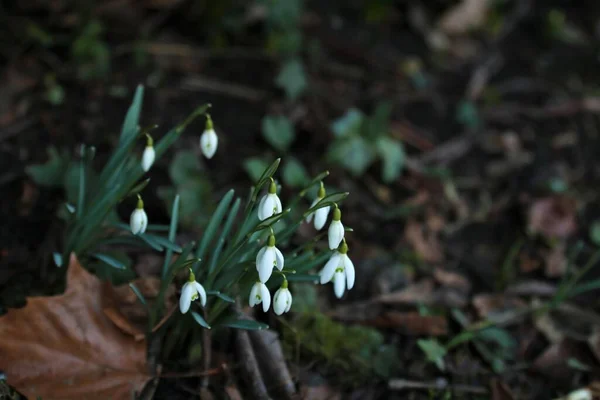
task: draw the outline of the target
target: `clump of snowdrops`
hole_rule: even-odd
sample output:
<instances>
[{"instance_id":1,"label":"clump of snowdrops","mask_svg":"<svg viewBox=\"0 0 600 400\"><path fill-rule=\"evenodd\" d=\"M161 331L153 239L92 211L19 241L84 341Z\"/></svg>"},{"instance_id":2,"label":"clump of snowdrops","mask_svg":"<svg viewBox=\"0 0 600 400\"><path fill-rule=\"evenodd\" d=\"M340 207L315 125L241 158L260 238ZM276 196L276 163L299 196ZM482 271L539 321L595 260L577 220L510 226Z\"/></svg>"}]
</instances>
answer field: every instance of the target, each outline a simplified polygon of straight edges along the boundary
<instances>
[{"instance_id":1,"label":"clump of snowdrops","mask_svg":"<svg viewBox=\"0 0 600 400\"><path fill-rule=\"evenodd\" d=\"M123 245L149 247L164 254L158 300L151 306L132 282L130 287L149 312L148 334L155 332L154 327L162 320L181 321L187 331L194 328L187 323L189 315L201 327L225 326L244 329L263 329L266 325L239 316L232 304L246 302L267 312L272 308L277 316L293 310L293 283L299 281L327 284L332 282L335 295L339 298L354 286L355 272L345 237L350 229L343 226L340 205L349 193L342 192L327 194L323 181L329 172L321 173L296 195L288 199L280 198L281 187L277 184L277 171L280 160L275 160L252 187L247 199L236 198L232 189L223 195L201 236L195 241L182 245L175 243L178 224L179 196L174 199L169 226L153 224L153 216L144 209L143 195L151 180L154 164L179 137L190 123L197 118L205 118L205 128L198 141L203 156L210 160L217 154L219 139L206 105L199 107L184 121L159 138L155 126L140 128L139 122L142 105L143 88L139 86L124 121L118 145L99 174L94 173L92 166L95 150L91 147L82 146L78 163L79 172L77 204L66 203L67 225L64 252L54 254L55 261L59 267L72 251L84 262L93 261L109 268L128 269L128 265L104 251L108 246ZM178 312L169 315L163 305L167 289L184 270L189 279L181 286ZM314 237L306 242L292 246L297 230L303 222L314 225ZM122 202L133 207L128 225L118 220L115 208ZM146 145L141 155L136 155L135 146L145 139ZM309 193L315 193L314 198L307 198Z\"/></svg>"}]
</instances>

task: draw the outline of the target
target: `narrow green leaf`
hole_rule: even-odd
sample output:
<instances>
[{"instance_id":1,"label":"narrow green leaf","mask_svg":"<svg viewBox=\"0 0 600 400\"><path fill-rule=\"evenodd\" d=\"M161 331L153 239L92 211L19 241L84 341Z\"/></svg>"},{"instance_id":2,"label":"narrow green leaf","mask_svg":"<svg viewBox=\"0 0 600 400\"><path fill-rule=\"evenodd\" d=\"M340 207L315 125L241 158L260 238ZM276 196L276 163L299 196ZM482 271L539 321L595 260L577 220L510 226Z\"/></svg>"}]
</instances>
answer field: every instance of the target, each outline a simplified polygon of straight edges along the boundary
<instances>
[{"instance_id":1,"label":"narrow green leaf","mask_svg":"<svg viewBox=\"0 0 600 400\"><path fill-rule=\"evenodd\" d=\"M319 279L319 275L313 274L286 274L286 277L288 281L293 282L317 282Z\"/></svg>"},{"instance_id":2,"label":"narrow green leaf","mask_svg":"<svg viewBox=\"0 0 600 400\"><path fill-rule=\"evenodd\" d=\"M209 275L212 274L216 267L218 259L221 253L226 240L230 232L238 212L241 203L241 199L237 198L232 207L228 217L225 223L220 236L217 242L217 244L212 254L211 260L209 264Z\"/></svg>"},{"instance_id":3,"label":"narrow green leaf","mask_svg":"<svg viewBox=\"0 0 600 400\"><path fill-rule=\"evenodd\" d=\"M132 102L128 110L122 127L120 139L119 143L122 144L136 134L138 128L142 104L144 89L143 85L138 85Z\"/></svg>"},{"instance_id":4,"label":"narrow green leaf","mask_svg":"<svg viewBox=\"0 0 600 400\"><path fill-rule=\"evenodd\" d=\"M307 191L315 185L319 184L324 179L329 175L329 171L324 171L315 177L305 186L301 192L301 195L304 196Z\"/></svg>"},{"instance_id":5,"label":"narrow green leaf","mask_svg":"<svg viewBox=\"0 0 600 400\"><path fill-rule=\"evenodd\" d=\"M124 270L125 268L126 270L126 265L120 261L113 257L102 253L93 253L90 255L97 259L104 262L109 265L115 268Z\"/></svg>"},{"instance_id":6,"label":"narrow green leaf","mask_svg":"<svg viewBox=\"0 0 600 400\"><path fill-rule=\"evenodd\" d=\"M269 167L267 167L261 176L256 186L256 190L254 195L254 199L258 196L258 192L264 183L266 183L269 179L273 177L273 176L277 170L281 161L281 158L277 158Z\"/></svg>"},{"instance_id":7,"label":"narrow green leaf","mask_svg":"<svg viewBox=\"0 0 600 400\"><path fill-rule=\"evenodd\" d=\"M152 248L160 252L164 251L164 247L159 243L147 234L137 234L139 235L135 235L147 244Z\"/></svg>"},{"instance_id":8,"label":"narrow green leaf","mask_svg":"<svg viewBox=\"0 0 600 400\"><path fill-rule=\"evenodd\" d=\"M198 313L193 311L191 311L191 314L194 319L198 324L207 329L211 329L210 325L206 322L204 318Z\"/></svg>"},{"instance_id":9,"label":"narrow green leaf","mask_svg":"<svg viewBox=\"0 0 600 400\"><path fill-rule=\"evenodd\" d=\"M253 182L258 182L266 168L268 168L267 162L257 157L247 158L249 159L244 160L243 165L244 169L248 174Z\"/></svg>"},{"instance_id":10,"label":"narrow green leaf","mask_svg":"<svg viewBox=\"0 0 600 400\"><path fill-rule=\"evenodd\" d=\"M203 235L199 246L196 252L196 258L203 258L206 250L208 246L211 242L220 224L223 219L225 214L234 195L234 191L235 190L231 189L224 195L216 209ZM197 272L197 268L194 271L195 274Z\"/></svg>"},{"instance_id":11,"label":"narrow green leaf","mask_svg":"<svg viewBox=\"0 0 600 400\"><path fill-rule=\"evenodd\" d=\"M349 192L337 192L326 196L313 207L306 211L304 215L306 216L314 212L319 209L324 207L333 205L334 203L338 203L345 199L349 194Z\"/></svg>"},{"instance_id":12,"label":"narrow green leaf","mask_svg":"<svg viewBox=\"0 0 600 400\"><path fill-rule=\"evenodd\" d=\"M228 296L224 294L219 291L213 291L215 290L211 291L207 291L207 294L216 296L221 299L229 303L235 303L235 300L229 296Z\"/></svg>"},{"instance_id":13,"label":"narrow green leaf","mask_svg":"<svg viewBox=\"0 0 600 400\"><path fill-rule=\"evenodd\" d=\"M258 231L266 229L270 227L274 224L291 211L289 208L285 210L284 210L280 213L272 216L262 221L261 222L252 232L258 232Z\"/></svg>"},{"instance_id":14,"label":"narrow green leaf","mask_svg":"<svg viewBox=\"0 0 600 400\"><path fill-rule=\"evenodd\" d=\"M144 180L135 185L128 193L125 197L134 196L141 192L149 183L150 182L150 178L148 178Z\"/></svg>"},{"instance_id":15,"label":"narrow green leaf","mask_svg":"<svg viewBox=\"0 0 600 400\"><path fill-rule=\"evenodd\" d=\"M147 302L144 296L140 291L135 285L134 283L129 283L129 286L139 300L141 304L147 307Z\"/></svg>"},{"instance_id":16,"label":"narrow green leaf","mask_svg":"<svg viewBox=\"0 0 600 400\"><path fill-rule=\"evenodd\" d=\"M61 254L57 252L53 252L53 258L54 262L57 267L62 267L63 265L63 259Z\"/></svg>"},{"instance_id":17,"label":"narrow green leaf","mask_svg":"<svg viewBox=\"0 0 600 400\"><path fill-rule=\"evenodd\" d=\"M169 249L177 253L181 253L182 249L179 245L171 241L167 238L160 236L146 233L142 235L139 236L145 236L146 238L150 237L151 239L165 248Z\"/></svg>"},{"instance_id":18,"label":"narrow green leaf","mask_svg":"<svg viewBox=\"0 0 600 400\"><path fill-rule=\"evenodd\" d=\"M78 196L78 200L76 209L76 213L78 220L83 215L85 202L86 178L86 168L85 159L86 149L85 145L81 145L80 149L81 155L81 159L79 163L79 177Z\"/></svg>"},{"instance_id":19,"label":"narrow green leaf","mask_svg":"<svg viewBox=\"0 0 600 400\"><path fill-rule=\"evenodd\" d=\"M252 320L229 320L222 323L218 325L228 327L236 329L251 330L262 330L270 328L267 324L262 323Z\"/></svg>"},{"instance_id":20,"label":"narrow green leaf","mask_svg":"<svg viewBox=\"0 0 600 400\"><path fill-rule=\"evenodd\" d=\"M162 231L168 231L170 226L166 225L155 224L151 224L147 226L147 231L153 231L157 232Z\"/></svg>"},{"instance_id":21,"label":"narrow green leaf","mask_svg":"<svg viewBox=\"0 0 600 400\"><path fill-rule=\"evenodd\" d=\"M169 266L169 274L172 276L182 269L188 267L199 260L195 258L189 259L188 258L196 242L193 241L185 245L180 255L174 263Z\"/></svg>"},{"instance_id":22,"label":"narrow green leaf","mask_svg":"<svg viewBox=\"0 0 600 400\"><path fill-rule=\"evenodd\" d=\"M170 242L174 242L177 230L179 210L179 205L180 199L179 195L176 195L173 205L171 215L171 219L169 231L168 236ZM165 257L162 270L162 278L165 279L168 273L168 267L171 262L173 253L172 249L168 248Z\"/></svg>"}]
</instances>

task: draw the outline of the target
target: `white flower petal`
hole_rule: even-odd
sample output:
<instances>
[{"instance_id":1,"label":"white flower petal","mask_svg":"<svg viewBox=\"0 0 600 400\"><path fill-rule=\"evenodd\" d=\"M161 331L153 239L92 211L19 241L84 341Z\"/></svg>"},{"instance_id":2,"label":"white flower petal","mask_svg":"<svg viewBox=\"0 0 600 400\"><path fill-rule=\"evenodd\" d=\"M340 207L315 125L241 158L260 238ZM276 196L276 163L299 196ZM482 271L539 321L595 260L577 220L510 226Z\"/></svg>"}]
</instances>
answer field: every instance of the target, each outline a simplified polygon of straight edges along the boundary
<instances>
[{"instance_id":1,"label":"white flower petal","mask_svg":"<svg viewBox=\"0 0 600 400\"><path fill-rule=\"evenodd\" d=\"M202 285L199 283L194 281L195 287L200 298L200 302L203 307L206 305L207 297L206 292Z\"/></svg>"},{"instance_id":2,"label":"white flower petal","mask_svg":"<svg viewBox=\"0 0 600 400\"><path fill-rule=\"evenodd\" d=\"M352 261L351 260L347 255L343 255L344 271L345 272L347 289L349 290L353 288L355 281L355 268Z\"/></svg>"},{"instance_id":3,"label":"white flower petal","mask_svg":"<svg viewBox=\"0 0 600 400\"><path fill-rule=\"evenodd\" d=\"M141 164L144 171L146 172L150 169L154 162L155 158L155 151L153 146L146 146L142 156L142 160Z\"/></svg>"},{"instance_id":4,"label":"white flower petal","mask_svg":"<svg viewBox=\"0 0 600 400\"><path fill-rule=\"evenodd\" d=\"M261 286L259 282L256 282L252 287L249 298L249 304L252 308L253 307L257 304L258 304L262 301L260 298L260 292Z\"/></svg>"},{"instance_id":5,"label":"white flower petal","mask_svg":"<svg viewBox=\"0 0 600 400\"><path fill-rule=\"evenodd\" d=\"M259 219L262 221L268 218L273 215L274 200L273 195L269 194L267 194L263 199L263 200L259 206L258 213Z\"/></svg>"},{"instance_id":6,"label":"white flower petal","mask_svg":"<svg viewBox=\"0 0 600 400\"><path fill-rule=\"evenodd\" d=\"M286 306L287 295L286 294L287 289L281 288L276 291L276 292L273 299L273 309L276 315L280 315L284 313Z\"/></svg>"},{"instance_id":7,"label":"white flower petal","mask_svg":"<svg viewBox=\"0 0 600 400\"><path fill-rule=\"evenodd\" d=\"M205 130L201 136L200 141L200 145L202 152L206 158L211 159L216 152L218 144L218 137L213 129L208 129L210 130Z\"/></svg>"},{"instance_id":8,"label":"white flower petal","mask_svg":"<svg viewBox=\"0 0 600 400\"><path fill-rule=\"evenodd\" d=\"M277 194L272 194L274 200L273 213L274 214L278 214L282 212L283 211L282 206L282 204Z\"/></svg>"},{"instance_id":9,"label":"white flower petal","mask_svg":"<svg viewBox=\"0 0 600 400\"><path fill-rule=\"evenodd\" d=\"M274 249L276 258L276 266L280 272L283 269L284 265L284 257L282 253L279 249L275 247Z\"/></svg>"},{"instance_id":10,"label":"white flower petal","mask_svg":"<svg viewBox=\"0 0 600 400\"><path fill-rule=\"evenodd\" d=\"M259 269L260 261L264 255L265 250L266 252L267 246L265 246L261 248L257 254L256 261L256 266L257 272Z\"/></svg>"},{"instance_id":11,"label":"white flower petal","mask_svg":"<svg viewBox=\"0 0 600 400\"><path fill-rule=\"evenodd\" d=\"M141 219L141 225L139 233L145 233L148 223L148 218L146 212L142 209L140 209L142 218Z\"/></svg>"},{"instance_id":12,"label":"white flower petal","mask_svg":"<svg viewBox=\"0 0 600 400\"><path fill-rule=\"evenodd\" d=\"M267 312L270 306L271 300L270 292L269 291L267 287L264 283L261 283L260 290L261 295L262 299L263 311Z\"/></svg>"},{"instance_id":13,"label":"white flower petal","mask_svg":"<svg viewBox=\"0 0 600 400\"><path fill-rule=\"evenodd\" d=\"M313 212L308 215L305 220L307 222L305 223L310 223L312 220L313 216L315 213ZM314 207L319 201L321 199L317 198L311 203L309 209Z\"/></svg>"},{"instance_id":14,"label":"white flower petal","mask_svg":"<svg viewBox=\"0 0 600 400\"><path fill-rule=\"evenodd\" d=\"M337 271L339 272L336 272L333 279L334 281L334 292L336 296L338 299L342 297L344 293L345 289L345 277L343 272Z\"/></svg>"},{"instance_id":15,"label":"white flower petal","mask_svg":"<svg viewBox=\"0 0 600 400\"><path fill-rule=\"evenodd\" d=\"M259 261L258 268L259 280L264 283L268 281L268 280L272 274L274 265L276 258L275 252L273 247L269 247L267 246L265 251L263 255Z\"/></svg>"},{"instance_id":16,"label":"white flower petal","mask_svg":"<svg viewBox=\"0 0 600 400\"><path fill-rule=\"evenodd\" d=\"M182 288L180 299L180 309L181 313L185 314L189 310L193 296L196 292L195 288L190 282L186 282Z\"/></svg>"},{"instance_id":17,"label":"white flower petal","mask_svg":"<svg viewBox=\"0 0 600 400\"><path fill-rule=\"evenodd\" d=\"M266 218L261 218L262 214L262 210L264 209L264 204L266 200L267 196L268 195L264 195L260 200L258 206L257 211L258 209L258 216L261 221Z\"/></svg>"},{"instance_id":18,"label":"white flower petal","mask_svg":"<svg viewBox=\"0 0 600 400\"><path fill-rule=\"evenodd\" d=\"M286 313L289 312L290 309L292 304L292 296L290 291L289 290L287 291L288 297L287 295L288 299L287 304L285 311Z\"/></svg>"},{"instance_id":19,"label":"white flower petal","mask_svg":"<svg viewBox=\"0 0 600 400\"><path fill-rule=\"evenodd\" d=\"M147 225L147 217L143 209L136 208L132 213L130 219L130 227L133 234L143 233L142 229L145 230L145 226L144 222L145 220Z\"/></svg>"},{"instance_id":20,"label":"white flower petal","mask_svg":"<svg viewBox=\"0 0 600 400\"><path fill-rule=\"evenodd\" d=\"M340 263L340 253L335 252L330 258L320 273L320 283L323 284L327 283L331 281L334 275L336 269Z\"/></svg>"},{"instance_id":21,"label":"white flower petal","mask_svg":"<svg viewBox=\"0 0 600 400\"><path fill-rule=\"evenodd\" d=\"M323 207L315 211L315 221L314 223L315 229L320 230L324 227L325 223L326 223L330 208L330 206L326 206L328 207Z\"/></svg>"},{"instance_id":22,"label":"white flower petal","mask_svg":"<svg viewBox=\"0 0 600 400\"><path fill-rule=\"evenodd\" d=\"M329 249L333 250L338 248L341 242L344 237L344 228L341 221L332 221L329 227L328 231L328 235Z\"/></svg>"}]
</instances>

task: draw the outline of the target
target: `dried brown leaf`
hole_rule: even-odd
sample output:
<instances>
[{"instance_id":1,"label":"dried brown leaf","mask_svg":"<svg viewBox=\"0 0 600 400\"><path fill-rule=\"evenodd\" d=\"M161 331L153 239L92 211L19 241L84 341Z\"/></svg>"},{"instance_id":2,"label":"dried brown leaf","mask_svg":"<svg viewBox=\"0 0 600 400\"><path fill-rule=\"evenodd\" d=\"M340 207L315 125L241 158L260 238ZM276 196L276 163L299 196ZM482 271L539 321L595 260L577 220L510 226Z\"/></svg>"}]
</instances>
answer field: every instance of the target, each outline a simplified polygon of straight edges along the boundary
<instances>
[{"instance_id":1,"label":"dried brown leaf","mask_svg":"<svg viewBox=\"0 0 600 400\"><path fill-rule=\"evenodd\" d=\"M455 272L450 271L439 268L435 268L433 274L434 279L441 285L450 288L459 290L467 294L471 291L471 284L467 278Z\"/></svg>"},{"instance_id":2,"label":"dried brown leaf","mask_svg":"<svg viewBox=\"0 0 600 400\"><path fill-rule=\"evenodd\" d=\"M518 298L502 294L480 294L473 297L472 303L478 315L482 318L491 318L496 315L517 309L525 308L527 304Z\"/></svg>"},{"instance_id":3,"label":"dried brown leaf","mask_svg":"<svg viewBox=\"0 0 600 400\"><path fill-rule=\"evenodd\" d=\"M445 13L438 22L438 28L445 33L451 35L459 35L464 34L471 30L479 28L483 26L486 20L490 2L486 0L463 0Z\"/></svg>"},{"instance_id":4,"label":"dried brown leaf","mask_svg":"<svg viewBox=\"0 0 600 400\"><path fill-rule=\"evenodd\" d=\"M137 342L117 328L103 313L101 303L101 281L82 267L75 256L71 256L67 274L67 283L65 293L57 296L28 298L27 306L21 309L13 309L0 318L0 369L6 373L8 383L30 398L40 397L46 400L59 399L63 400L76 399L131 399L133 393L139 392L151 378L146 369L146 346L143 341Z\"/></svg>"},{"instance_id":5,"label":"dried brown leaf","mask_svg":"<svg viewBox=\"0 0 600 400\"><path fill-rule=\"evenodd\" d=\"M562 242L543 253L544 260L545 264L545 274L547 277L554 278L563 276L566 271L567 266L566 247L566 243Z\"/></svg>"},{"instance_id":6,"label":"dried brown leaf","mask_svg":"<svg viewBox=\"0 0 600 400\"><path fill-rule=\"evenodd\" d=\"M446 318L442 316L425 316L421 315L417 312L406 312L390 311L384 313L373 319L365 321L364 324L380 328L391 328L403 334L414 335L442 336L448 334L448 327Z\"/></svg>"},{"instance_id":7,"label":"dried brown leaf","mask_svg":"<svg viewBox=\"0 0 600 400\"><path fill-rule=\"evenodd\" d=\"M538 199L530 206L528 214L528 228L530 232L537 233L550 238L566 238L572 235L576 229L576 203L574 199L564 196L552 196Z\"/></svg>"},{"instance_id":8,"label":"dried brown leaf","mask_svg":"<svg viewBox=\"0 0 600 400\"><path fill-rule=\"evenodd\" d=\"M415 252L425 261L431 263L438 263L443 261L444 257L441 245L435 232L425 232L424 225L411 218L407 223L405 229L404 236Z\"/></svg>"}]
</instances>

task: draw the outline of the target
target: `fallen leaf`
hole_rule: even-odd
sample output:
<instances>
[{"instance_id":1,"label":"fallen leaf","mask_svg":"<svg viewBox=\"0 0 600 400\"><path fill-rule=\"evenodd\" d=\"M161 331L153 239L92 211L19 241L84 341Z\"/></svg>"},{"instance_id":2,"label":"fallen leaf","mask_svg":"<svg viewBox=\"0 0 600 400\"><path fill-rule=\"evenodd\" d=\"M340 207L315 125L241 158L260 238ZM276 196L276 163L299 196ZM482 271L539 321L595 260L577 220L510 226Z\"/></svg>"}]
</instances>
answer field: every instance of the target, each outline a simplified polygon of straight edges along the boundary
<instances>
[{"instance_id":1,"label":"fallen leaf","mask_svg":"<svg viewBox=\"0 0 600 400\"><path fill-rule=\"evenodd\" d=\"M480 317L489 319L500 314L514 310L526 307L526 303L519 299L518 298L502 294L481 294L474 296L472 302L474 307Z\"/></svg>"},{"instance_id":2,"label":"fallen leaf","mask_svg":"<svg viewBox=\"0 0 600 400\"><path fill-rule=\"evenodd\" d=\"M559 343L553 344L546 349L541 355L536 358L532 366L532 369L546 378L552 381L552 384L558 387L564 385L568 386L573 382L573 378L579 372L569 367L566 361L571 358L575 358L582 363L588 365L593 365L594 361L590 355L588 350L583 343L569 339L565 339Z\"/></svg>"},{"instance_id":3,"label":"fallen leaf","mask_svg":"<svg viewBox=\"0 0 600 400\"><path fill-rule=\"evenodd\" d=\"M149 316L147 311L147 307L141 304L139 300L128 284L117 286L112 286L107 282L103 284L102 293L102 306L104 314L117 326L126 333L133 336L137 340L141 340L144 338ZM156 301L159 293L161 282L159 278L147 276L135 280L131 283L139 290L146 300L148 307L152 307ZM172 283L166 290L164 302L164 310L170 310L174 305L176 301L175 297L176 291L175 287Z\"/></svg>"},{"instance_id":4,"label":"fallen leaf","mask_svg":"<svg viewBox=\"0 0 600 400\"><path fill-rule=\"evenodd\" d=\"M376 301L385 304L412 304L412 305L421 303L424 304L431 304L433 300L433 295L434 283L432 279L427 279L427 278L410 285L401 290L386 294L381 295L376 298Z\"/></svg>"},{"instance_id":5,"label":"fallen leaf","mask_svg":"<svg viewBox=\"0 0 600 400\"><path fill-rule=\"evenodd\" d=\"M364 324L380 328L391 328L403 334L412 335L441 336L448 334L448 327L446 317L436 315L430 316L425 316L421 315L417 312L406 312L390 311L382 314L375 318L364 321Z\"/></svg>"},{"instance_id":6,"label":"fallen leaf","mask_svg":"<svg viewBox=\"0 0 600 400\"><path fill-rule=\"evenodd\" d=\"M467 294L471 291L471 285L468 279L462 275L455 272L445 270L441 268L435 268L433 274L434 279L441 285L450 288L459 290Z\"/></svg>"},{"instance_id":7,"label":"fallen leaf","mask_svg":"<svg viewBox=\"0 0 600 400\"><path fill-rule=\"evenodd\" d=\"M528 228L531 233L538 233L549 238L566 238L572 235L576 229L576 204L574 199L564 196L557 195L539 199L533 202L529 209L528 216Z\"/></svg>"},{"instance_id":8,"label":"fallen leaf","mask_svg":"<svg viewBox=\"0 0 600 400\"><path fill-rule=\"evenodd\" d=\"M451 8L442 16L438 22L439 29L445 33L451 35L459 35L464 34L471 30L479 28L485 24L490 3L486 0L463 0L455 6Z\"/></svg>"},{"instance_id":9,"label":"fallen leaf","mask_svg":"<svg viewBox=\"0 0 600 400\"><path fill-rule=\"evenodd\" d=\"M563 276L566 271L567 266L566 249L566 243L560 242L549 250L545 251L543 254L545 265L545 274L547 277L554 278Z\"/></svg>"},{"instance_id":10,"label":"fallen leaf","mask_svg":"<svg viewBox=\"0 0 600 400\"><path fill-rule=\"evenodd\" d=\"M131 399L133 394L140 391L151 378L146 369L146 345L144 341L136 342L122 332L104 315L101 305L101 281L82 267L73 254L68 267L66 290L62 295L47 297L32 297L27 299L27 305L21 309L12 309L0 319L0 369L6 374L7 382L29 398L41 397L45 400L59 399L63 400L76 399Z\"/></svg>"},{"instance_id":11,"label":"fallen leaf","mask_svg":"<svg viewBox=\"0 0 600 400\"><path fill-rule=\"evenodd\" d=\"M491 400L514 400L515 398L511 392L507 385L497 378L493 378L490 383L491 389Z\"/></svg>"},{"instance_id":12,"label":"fallen leaf","mask_svg":"<svg viewBox=\"0 0 600 400\"><path fill-rule=\"evenodd\" d=\"M420 223L413 219L411 219L407 222L404 233L404 236L413 249L425 262L434 263L442 262L444 258L442 247L435 232L425 232L424 226Z\"/></svg>"}]
</instances>

